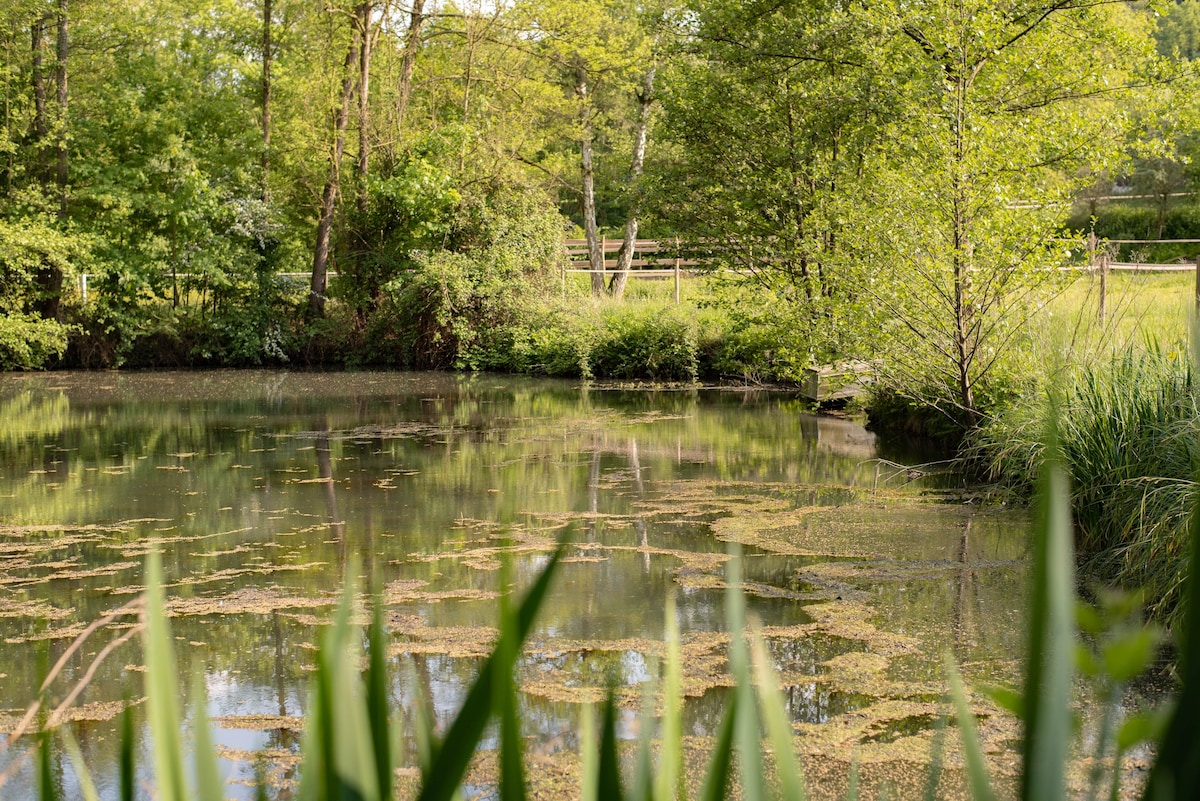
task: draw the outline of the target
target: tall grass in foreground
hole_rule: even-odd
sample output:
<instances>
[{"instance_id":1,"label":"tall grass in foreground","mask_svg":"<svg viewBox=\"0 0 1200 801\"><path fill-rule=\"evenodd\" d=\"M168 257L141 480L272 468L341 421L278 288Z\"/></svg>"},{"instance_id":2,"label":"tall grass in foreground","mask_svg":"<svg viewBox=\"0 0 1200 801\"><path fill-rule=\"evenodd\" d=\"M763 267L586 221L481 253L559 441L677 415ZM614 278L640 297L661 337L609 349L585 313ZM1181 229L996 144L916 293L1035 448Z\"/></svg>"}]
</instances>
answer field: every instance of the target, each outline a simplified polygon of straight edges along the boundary
<instances>
[{"instance_id":1,"label":"tall grass in foreground","mask_svg":"<svg viewBox=\"0 0 1200 801\"><path fill-rule=\"evenodd\" d=\"M350 622L355 589L351 584L322 640L312 683L302 750L300 801L383 801L392 797L397 734L387 713L383 656L386 639L378 597L375 601L364 668L361 641ZM1074 579L1068 490L1065 476L1053 459L1043 471L1033 550L1034 585L1024 693L995 692L995 697L1023 717L1021 799L1054 801L1067 797L1067 769L1072 731L1072 677L1076 656ZM738 795L747 801L769 798L799 801L807 798L806 782L795 752L792 728L758 624L747 619L736 552L730 563L726 610L731 637L729 661L735 684L709 760L698 799L710 801L727 797L736 781ZM526 797L525 767L514 676L516 660L567 546L561 545L519 604L503 596L499 639L445 735L437 738L426 724L416 732L421 754L419 801L445 801L457 796L488 723L498 720L500 736L496 798L518 801ZM613 695L600 710L600 736L586 722L582 734L582 797L591 801L667 801L688 797L683 780L682 689L679 636L673 606L669 603L660 726L646 725L630 770L618 750ZM197 681L191 758L182 742L172 641L163 608L161 571L157 555L151 554L147 570L145 687L154 755L155 796L161 801L220 801L224 795L209 735L202 682ZM1200 714L1200 589L1193 582L1186 598L1187 628L1180 652L1183 686L1144 793L1148 801L1200 798L1200 735L1193 726ZM971 797L980 801L996 797L966 694L952 658L945 662ZM1097 657L1112 680L1123 681L1142 669L1153 655L1153 640L1140 631L1099 639ZM1096 757L1116 759L1106 796L1118 798L1121 753L1130 743L1153 732L1147 718L1134 718L1120 725L1113 718L1097 740ZM57 792L49 776L50 733L42 733L38 745L41 801L55 801ZM936 799L941 785L943 727L939 727L923 798ZM96 795L72 738L61 737L89 801ZM120 798L132 798L133 771L123 761L131 752L129 726L125 727ZM1200 512L1191 516L1191 563L1200 565ZM858 798L857 769L852 764L847 798ZM1104 777L1094 774L1086 797L1097 798ZM654 720L653 702L648 700L644 719ZM651 758L657 732L658 759Z\"/></svg>"},{"instance_id":2,"label":"tall grass in foreground","mask_svg":"<svg viewBox=\"0 0 1200 801\"><path fill-rule=\"evenodd\" d=\"M1086 365L1069 378L1054 416L1060 433L1064 465L1073 488L1072 509L1077 526L1076 543L1090 572L1124 587L1143 589L1152 615L1174 621L1180 600L1189 556L1189 516L1196 499L1195 465L1200 464L1200 405L1196 397L1194 370L1185 352L1152 346L1127 350L1109 361ZM1027 399L1010 409L981 435L978 445L994 477L1020 487L1036 474L1045 452L1040 437L1044 413L1037 399Z\"/></svg>"}]
</instances>

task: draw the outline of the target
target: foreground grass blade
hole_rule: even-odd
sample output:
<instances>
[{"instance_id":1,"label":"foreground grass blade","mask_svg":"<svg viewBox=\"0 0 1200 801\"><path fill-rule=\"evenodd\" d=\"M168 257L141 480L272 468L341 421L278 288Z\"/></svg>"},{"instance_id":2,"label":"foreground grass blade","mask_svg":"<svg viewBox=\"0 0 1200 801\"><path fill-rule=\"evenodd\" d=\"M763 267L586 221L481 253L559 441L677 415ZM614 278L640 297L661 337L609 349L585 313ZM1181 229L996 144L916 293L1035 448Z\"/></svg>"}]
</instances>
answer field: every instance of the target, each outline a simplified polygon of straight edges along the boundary
<instances>
[{"instance_id":1,"label":"foreground grass blade","mask_svg":"<svg viewBox=\"0 0 1200 801\"><path fill-rule=\"evenodd\" d=\"M938 797L938 789L943 768L943 759L944 743L946 735L946 718L939 715L935 721L933 742L931 748L929 771L923 796L924 801L935 801Z\"/></svg>"},{"instance_id":2,"label":"foreground grass blade","mask_svg":"<svg viewBox=\"0 0 1200 801\"><path fill-rule=\"evenodd\" d=\"M614 693L610 690L604 708L596 782L596 796L599 801L620 801L623 797L620 772L620 765L616 740L616 714Z\"/></svg>"},{"instance_id":3,"label":"foreground grass blade","mask_svg":"<svg viewBox=\"0 0 1200 801\"><path fill-rule=\"evenodd\" d=\"M735 694L737 698L738 718L735 724L735 738L738 750L743 801L761 801L765 798L759 725L750 673L749 658L746 640L745 600L741 587L741 548L735 544L729 547L730 559L727 564L728 576L728 588L726 592L726 622L730 635L729 660L732 673L736 683Z\"/></svg>"},{"instance_id":4,"label":"foreground grass blade","mask_svg":"<svg viewBox=\"0 0 1200 801\"><path fill-rule=\"evenodd\" d=\"M387 638L383 620L383 599L377 583L372 594L372 619L368 637L367 709L378 792L381 801L389 801L393 798L394 764L393 734L390 727L387 668L386 664Z\"/></svg>"},{"instance_id":5,"label":"foreground grass blade","mask_svg":"<svg viewBox=\"0 0 1200 801\"><path fill-rule=\"evenodd\" d=\"M782 801L805 801L807 795L802 772L796 757L792 725L786 714L786 702L780 690L761 631L757 625L753 627L751 656L762 712L775 756L776 771Z\"/></svg>"},{"instance_id":6,"label":"foreground grass blade","mask_svg":"<svg viewBox=\"0 0 1200 801\"><path fill-rule=\"evenodd\" d=\"M1196 725L1200 718L1200 572L1200 503L1199 499L1193 503L1190 521L1190 561L1185 599L1184 620L1179 657L1181 665L1182 688L1164 737L1158 748L1158 756L1152 768L1143 796L1148 801L1166 801L1176 799L1194 799L1200 796L1200 737L1196 733ZM1200 341L1194 328L1193 341Z\"/></svg>"},{"instance_id":7,"label":"foreground grass blade","mask_svg":"<svg viewBox=\"0 0 1200 801\"><path fill-rule=\"evenodd\" d=\"M1025 799L1056 799L1065 797L1065 770L1072 733L1070 705L1074 647L1074 561L1070 516L1070 501L1067 480L1059 461L1057 436L1052 427L1046 451L1047 458L1041 469L1038 514L1035 523L1033 547L1033 592L1024 699L1025 721L1022 758L1021 797Z\"/></svg>"},{"instance_id":8,"label":"foreground grass blade","mask_svg":"<svg viewBox=\"0 0 1200 801\"><path fill-rule=\"evenodd\" d=\"M129 702L128 693L125 699L125 706L121 714L120 727L119 758L119 801L133 801L134 797L135 771L133 722L133 709Z\"/></svg>"},{"instance_id":9,"label":"foreground grass blade","mask_svg":"<svg viewBox=\"0 0 1200 801\"><path fill-rule=\"evenodd\" d=\"M193 681L193 735L195 785L199 801L224 801L224 782L221 778L215 753L213 747L207 710L207 697L203 674L197 671Z\"/></svg>"},{"instance_id":10,"label":"foreground grass blade","mask_svg":"<svg viewBox=\"0 0 1200 801\"><path fill-rule=\"evenodd\" d=\"M153 757L158 801L186 801L189 797L183 759L183 750L177 679L178 674L168 620L165 616L161 559L157 550L152 550L147 557L144 651L146 664L145 687L149 723L153 736Z\"/></svg>"},{"instance_id":11,"label":"foreground grass blade","mask_svg":"<svg viewBox=\"0 0 1200 801\"><path fill-rule=\"evenodd\" d=\"M101 801L90 772L85 763L78 744L69 727L62 727L59 731L64 746L72 765L83 801Z\"/></svg>"},{"instance_id":12,"label":"foreground grass blade","mask_svg":"<svg viewBox=\"0 0 1200 801\"><path fill-rule=\"evenodd\" d=\"M598 765L598 751L595 734L594 710L591 703L586 703L583 707L581 714L580 754L581 764L581 784L580 801L599 801L597 793Z\"/></svg>"},{"instance_id":13,"label":"foreground grass blade","mask_svg":"<svg viewBox=\"0 0 1200 801\"><path fill-rule=\"evenodd\" d=\"M522 801L526 798L521 735L515 684L513 674L520 646L515 640L517 625L509 594L505 590L511 586L511 568L509 560L506 556L501 562L500 585L502 589L500 600L500 637L494 652L498 665L508 665L508 669L498 668L495 672L493 694L495 705L494 712L500 721L501 746L500 751L500 797L506 801Z\"/></svg>"},{"instance_id":14,"label":"foreground grass blade","mask_svg":"<svg viewBox=\"0 0 1200 801\"><path fill-rule=\"evenodd\" d=\"M738 711L739 697L735 692L727 706L716 740L700 797L701 801L723 801L726 797L732 765L734 730Z\"/></svg>"},{"instance_id":15,"label":"foreground grass blade","mask_svg":"<svg viewBox=\"0 0 1200 801\"><path fill-rule=\"evenodd\" d=\"M41 801L55 801L59 798L57 786L54 779L50 731L44 728L38 735L37 756L39 797Z\"/></svg>"},{"instance_id":16,"label":"foreground grass blade","mask_svg":"<svg viewBox=\"0 0 1200 801\"><path fill-rule=\"evenodd\" d=\"M516 614L516 631L512 633L517 647L505 658L499 658L495 652L485 662L478 677L468 692L462 708L451 725L444 740L434 746L429 770L425 774L418 801L449 801L460 784L489 719L493 703L494 673L498 670L512 670L516 653L532 628L533 620L546 594L558 564L565 550L565 543L560 543L546 566L527 594Z\"/></svg>"},{"instance_id":17,"label":"foreground grass blade","mask_svg":"<svg viewBox=\"0 0 1200 801\"><path fill-rule=\"evenodd\" d=\"M666 655L663 703L664 707L660 738L660 759L655 779L654 796L659 801L667 801L683 798L681 775L683 761L682 750L682 665L679 628L677 619L675 598L673 594L668 596L665 615Z\"/></svg>"},{"instance_id":18,"label":"foreground grass blade","mask_svg":"<svg viewBox=\"0 0 1200 801\"><path fill-rule=\"evenodd\" d=\"M951 694L955 709L963 748L971 794L973 801L992 801L994 798L973 713L970 708L964 687L956 665L948 653L944 661L951 688ZM1027 798L1046 799L1063 799L1066 795L1058 795L1037 795Z\"/></svg>"}]
</instances>

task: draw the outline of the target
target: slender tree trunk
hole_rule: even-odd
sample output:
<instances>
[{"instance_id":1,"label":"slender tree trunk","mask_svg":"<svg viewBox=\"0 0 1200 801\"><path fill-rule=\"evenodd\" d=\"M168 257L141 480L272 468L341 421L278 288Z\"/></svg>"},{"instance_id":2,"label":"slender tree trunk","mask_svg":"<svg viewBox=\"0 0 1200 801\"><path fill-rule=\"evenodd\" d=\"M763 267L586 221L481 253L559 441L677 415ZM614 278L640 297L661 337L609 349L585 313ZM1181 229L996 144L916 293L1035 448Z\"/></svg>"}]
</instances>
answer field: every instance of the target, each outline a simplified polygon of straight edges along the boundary
<instances>
[{"instance_id":1,"label":"slender tree trunk","mask_svg":"<svg viewBox=\"0 0 1200 801\"><path fill-rule=\"evenodd\" d=\"M575 94L580 99L582 199L582 211L591 273L592 295L599 295L605 290L604 272L604 255L597 227L594 187L593 150L593 137L587 69L581 59L577 58L575 64Z\"/></svg>"},{"instance_id":2,"label":"slender tree trunk","mask_svg":"<svg viewBox=\"0 0 1200 801\"><path fill-rule=\"evenodd\" d=\"M422 29L426 21L423 11L426 0L413 0L408 29L406 35L399 82L399 90L397 104L397 126L402 127L411 95L412 83L416 55L420 46Z\"/></svg>"},{"instance_id":3,"label":"slender tree trunk","mask_svg":"<svg viewBox=\"0 0 1200 801\"><path fill-rule=\"evenodd\" d=\"M358 93L359 109L359 136L356 172L356 205L360 214L366 215L368 200L369 132L369 84L370 80L371 40L370 25L373 6L372 2L362 2L358 10L358 20L360 41Z\"/></svg>"},{"instance_id":4,"label":"slender tree trunk","mask_svg":"<svg viewBox=\"0 0 1200 801\"><path fill-rule=\"evenodd\" d=\"M39 179L47 174L46 159L47 136L49 129L47 116L45 79L43 67L43 61L45 30L45 18L40 18L31 25L31 48L32 86L35 104L33 126L34 144L37 150Z\"/></svg>"},{"instance_id":5,"label":"slender tree trunk","mask_svg":"<svg viewBox=\"0 0 1200 801\"><path fill-rule=\"evenodd\" d=\"M642 196L640 181L643 171L650 113L653 100L653 91L656 69L652 66L643 77L643 85L638 93L639 111L639 119L636 131L629 178L632 188L632 197L621 247L617 257L617 271L610 281L609 292L614 298L621 299L626 287L636 245Z\"/></svg>"},{"instance_id":6,"label":"slender tree trunk","mask_svg":"<svg viewBox=\"0 0 1200 801\"><path fill-rule=\"evenodd\" d=\"M969 372L975 355L969 332L972 314L971 293L971 263L973 259L973 245L969 231L968 212L967 181L962 174L966 159L965 130L967 123L967 98L968 88L964 69L955 78L955 115L953 125L955 166L951 181L953 217L952 221L954 250L952 264L955 325L952 333L958 381L959 403L963 411L965 427L973 428L978 421L978 414L973 393L974 383Z\"/></svg>"},{"instance_id":7,"label":"slender tree trunk","mask_svg":"<svg viewBox=\"0 0 1200 801\"><path fill-rule=\"evenodd\" d=\"M57 60L56 69L57 101L59 118L58 123L56 152L57 156L57 186L59 194L59 219L65 218L67 210L68 180L69 179L67 138L68 120L68 0L58 0L57 29ZM58 275L60 285L62 274Z\"/></svg>"},{"instance_id":8,"label":"slender tree trunk","mask_svg":"<svg viewBox=\"0 0 1200 801\"><path fill-rule=\"evenodd\" d=\"M336 201L340 183L340 169L345 143L345 135L354 85L354 66L358 59L358 33L355 29L345 60L340 100L335 114L334 135L334 147L330 157L329 174L323 190L321 207L319 216L310 288L309 309L311 316L323 316L326 297L329 248Z\"/></svg>"},{"instance_id":9,"label":"slender tree trunk","mask_svg":"<svg viewBox=\"0 0 1200 801\"><path fill-rule=\"evenodd\" d=\"M269 203L270 142L271 138L271 103L272 25L272 0L263 0L262 19L262 39L261 56L262 60L261 111L262 142L261 165L261 195L264 205Z\"/></svg>"}]
</instances>

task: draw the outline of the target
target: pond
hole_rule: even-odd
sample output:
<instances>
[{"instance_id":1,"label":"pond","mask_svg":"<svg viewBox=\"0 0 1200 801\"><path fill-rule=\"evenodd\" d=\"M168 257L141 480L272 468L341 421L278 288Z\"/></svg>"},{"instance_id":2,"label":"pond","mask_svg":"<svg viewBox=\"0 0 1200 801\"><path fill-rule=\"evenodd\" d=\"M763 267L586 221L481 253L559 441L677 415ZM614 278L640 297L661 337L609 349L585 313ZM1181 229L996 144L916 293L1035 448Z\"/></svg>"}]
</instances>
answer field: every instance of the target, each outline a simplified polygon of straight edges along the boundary
<instances>
[{"instance_id":1,"label":"pond","mask_svg":"<svg viewBox=\"0 0 1200 801\"><path fill-rule=\"evenodd\" d=\"M1023 514L977 508L944 478L894 466L920 457L889 451L857 423L809 414L795 397L761 391L599 388L564 382L437 374L222 371L193 373L70 373L0 376L0 731L12 731L45 673L87 625L137 596L148 550L161 551L181 675L202 671L231 796L249 798L255 770L264 770L281 797L289 797L318 629L331 613L348 569L385 587L395 710L410 724L423 704L446 726L494 637L502 558L511 560L514 584L526 587L563 534L573 543L518 668L533 781L570 781L581 705L619 687L622 739L638 736L643 689L661 657L666 598L674 594L684 642L687 737L699 754L717 725L728 685L722 605L728 547L741 544L750 611L762 622L809 770L841 775L856 752L867 780L904 783L927 750L943 687L940 665L948 649L973 681L1014 681L1021 651L1027 522ZM140 647L136 636L116 647L65 712L106 798L115 797L115 715L141 698ZM59 702L134 620L126 615L92 633L49 689L51 704ZM985 742L1002 745L1015 734L1011 720L990 707L981 712ZM33 779L27 766L4 788L5 797L23 797ZM76 785L66 764L57 766L68 798ZM0 771L31 741L0 753ZM416 764L415 744L405 742L406 766ZM150 761L143 736L138 764Z\"/></svg>"}]
</instances>

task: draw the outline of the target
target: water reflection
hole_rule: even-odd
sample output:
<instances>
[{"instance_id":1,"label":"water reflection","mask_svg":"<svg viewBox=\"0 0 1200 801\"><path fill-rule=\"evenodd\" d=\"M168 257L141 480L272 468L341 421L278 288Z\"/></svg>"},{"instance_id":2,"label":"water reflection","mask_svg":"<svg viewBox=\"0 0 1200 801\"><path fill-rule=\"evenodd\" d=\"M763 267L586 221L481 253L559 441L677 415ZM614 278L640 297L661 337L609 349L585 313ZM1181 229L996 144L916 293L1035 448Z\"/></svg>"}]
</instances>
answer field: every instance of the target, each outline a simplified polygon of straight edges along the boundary
<instances>
[{"instance_id":1,"label":"water reflection","mask_svg":"<svg viewBox=\"0 0 1200 801\"><path fill-rule=\"evenodd\" d=\"M1003 662L1017 638L1021 536L1001 535L1001 525L966 517L930 521L907 510L855 506L871 494L878 443L852 422L808 416L794 399L767 393L582 389L570 383L411 374L299 374L249 372L3 376L0 388L0 710L18 710L32 695L39 649L55 659L82 627L140 590L142 559L150 546L162 550L183 674L204 666L212 714L225 717L218 739L240 777L252 776L244 751L297 748L297 728L286 720L302 714L316 625L327 616L349 564L387 584L393 622L393 697L408 719L425 698L438 726L445 726L458 707L494 626L499 559L508 556L517 586L528 586L558 534L569 531L575 543L532 638L537 652L522 660L527 731L545 752L574 748L579 691L626 686L632 708L659 661L665 598L674 591L697 694L687 705L691 731L711 732L725 691L704 684L723 671L724 546L709 524L720 517L829 510L802 518L784 534L815 541L812 553L785 555L748 547L745 573L751 610L765 625L793 633L768 640L772 658L790 682L784 692L794 721L817 724L869 704L875 696L829 683L830 660L870 647L866 641L821 631L808 606L844 598L869 601L874 617L859 624L924 637L927 646L892 660L891 680L923 680L948 638L964 663ZM128 643L101 666L82 701L99 709L140 684L138 647ZM82 746L100 765L112 765L112 722L77 723ZM107 640L99 639L74 658L63 679L68 688ZM621 736L634 736L639 717L627 710ZM270 716L278 725L254 729L250 716ZM849 537L868 545L838 556ZM113 776L101 775L102 791L111 795ZM836 576L820 571L854 564Z\"/></svg>"}]
</instances>

